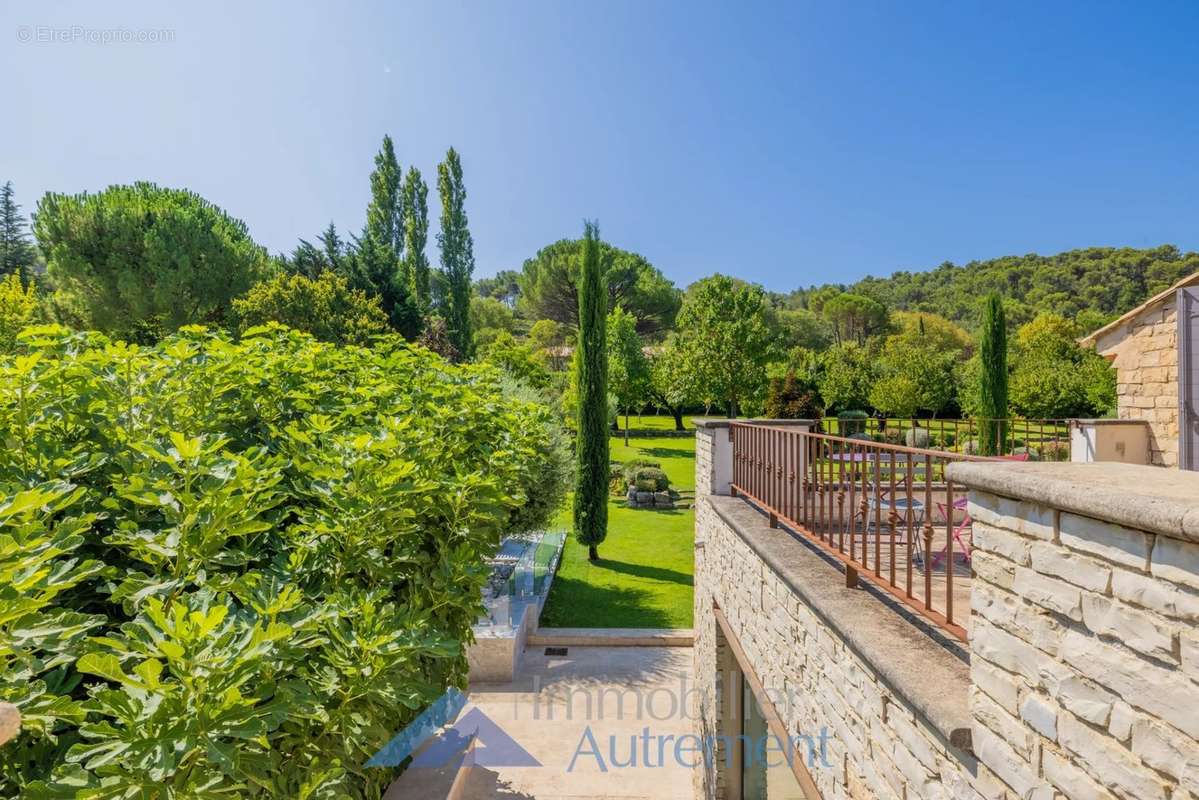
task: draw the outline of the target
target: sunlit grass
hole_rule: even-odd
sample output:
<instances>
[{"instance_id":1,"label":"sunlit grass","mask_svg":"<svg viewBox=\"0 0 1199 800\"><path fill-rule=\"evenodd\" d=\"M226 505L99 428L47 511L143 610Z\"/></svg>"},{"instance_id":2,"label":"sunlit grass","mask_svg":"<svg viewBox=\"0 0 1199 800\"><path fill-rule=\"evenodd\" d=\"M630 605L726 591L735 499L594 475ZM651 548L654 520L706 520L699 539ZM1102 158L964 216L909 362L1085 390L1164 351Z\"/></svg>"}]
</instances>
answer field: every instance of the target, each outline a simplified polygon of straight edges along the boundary
<instances>
[{"instance_id":1,"label":"sunlit grass","mask_svg":"<svg viewBox=\"0 0 1199 800\"><path fill-rule=\"evenodd\" d=\"M614 498L609 500L609 522L607 538L599 547L600 561L592 563L587 560L587 548L568 538L541 622L544 627L569 627L689 628L692 624L692 581L694 561L694 513L692 509L665 511L626 508L623 500ZM660 462L675 489L694 488L694 437L633 438L627 447L620 436L610 439L611 459L620 462L642 457ZM572 514L568 506L559 516L556 525L570 531Z\"/></svg>"}]
</instances>

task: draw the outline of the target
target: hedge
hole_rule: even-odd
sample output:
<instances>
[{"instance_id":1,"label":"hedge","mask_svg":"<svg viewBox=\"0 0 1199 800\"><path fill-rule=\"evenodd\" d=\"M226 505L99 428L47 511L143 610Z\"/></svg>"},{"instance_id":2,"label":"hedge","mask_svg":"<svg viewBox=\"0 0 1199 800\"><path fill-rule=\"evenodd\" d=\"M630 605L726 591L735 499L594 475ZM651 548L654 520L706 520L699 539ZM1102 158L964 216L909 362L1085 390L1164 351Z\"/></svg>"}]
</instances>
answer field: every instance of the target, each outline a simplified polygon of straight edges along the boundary
<instances>
[{"instance_id":1,"label":"hedge","mask_svg":"<svg viewBox=\"0 0 1199 800\"><path fill-rule=\"evenodd\" d=\"M0 598L0 699L20 705L26 724L0 758L0 797L378 797L394 774L363 766L371 755L448 686L464 686L470 628L480 611L486 559L507 527L534 524L526 509L553 510L532 496L559 467L547 464L547 411L505 395L491 369L451 366L429 352L389 339L370 349L322 344L303 334L273 326L247 331L240 342L188 327L151 350L54 327L26 330L15 354L0 359Z\"/></svg>"}]
</instances>

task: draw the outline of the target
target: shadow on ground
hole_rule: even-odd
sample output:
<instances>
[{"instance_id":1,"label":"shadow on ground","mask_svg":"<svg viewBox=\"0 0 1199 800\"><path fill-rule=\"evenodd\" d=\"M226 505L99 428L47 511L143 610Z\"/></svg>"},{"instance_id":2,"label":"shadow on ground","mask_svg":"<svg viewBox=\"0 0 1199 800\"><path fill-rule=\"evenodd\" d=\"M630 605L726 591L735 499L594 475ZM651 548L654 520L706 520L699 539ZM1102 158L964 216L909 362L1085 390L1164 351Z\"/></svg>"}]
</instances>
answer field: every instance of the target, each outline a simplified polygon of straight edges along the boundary
<instances>
[{"instance_id":1,"label":"shadow on ground","mask_svg":"<svg viewBox=\"0 0 1199 800\"><path fill-rule=\"evenodd\" d=\"M591 562L593 569L607 569L613 572L644 578L686 585L693 585L693 575L669 569L601 558L597 561Z\"/></svg>"},{"instance_id":2,"label":"shadow on ground","mask_svg":"<svg viewBox=\"0 0 1199 800\"><path fill-rule=\"evenodd\" d=\"M657 446L659 447L640 448L645 455L652 458L694 458L694 450L687 448L679 448L665 447Z\"/></svg>"}]
</instances>

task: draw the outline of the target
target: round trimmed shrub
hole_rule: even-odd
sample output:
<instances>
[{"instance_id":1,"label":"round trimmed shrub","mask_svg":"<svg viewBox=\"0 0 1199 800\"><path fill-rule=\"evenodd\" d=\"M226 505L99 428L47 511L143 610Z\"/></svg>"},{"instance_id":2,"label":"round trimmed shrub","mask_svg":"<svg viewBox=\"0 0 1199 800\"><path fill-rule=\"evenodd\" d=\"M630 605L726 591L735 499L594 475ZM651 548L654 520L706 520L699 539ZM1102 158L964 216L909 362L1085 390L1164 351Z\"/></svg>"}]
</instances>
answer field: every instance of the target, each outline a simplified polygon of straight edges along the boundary
<instances>
[{"instance_id":1,"label":"round trimmed shrub","mask_svg":"<svg viewBox=\"0 0 1199 800\"><path fill-rule=\"evenodd\" d=\"M642 467L636 471L634 478L636 484L639 490L646 491L666 491L669 487L669 480L664 471L656 467ZM643 484L652 487L647 489L642 488Z\"/></svg>"},{"instance_id":2,"label":"round trimmed shrub","mask_svg":"<svg viewBox=\"0 0 1199 800\"><path fill-rule=\"evenodd\" d=\"M914 448L927 449L930 443L930 435L928 429L924 428L912 428L905 431L904 436L905 446Z\"/></svg>"},{"instance_id":3,"label":"round trimmed shrub","mask_svg":"<svg viewBox=\"0 0 1199 800\"><path fill-rule=\"evenodd\" d=\"M839 436L850 438L855 434L865 432L869 416L866 411L858 410L847 410L837 414Z\"/></svg>"}]
</instances>

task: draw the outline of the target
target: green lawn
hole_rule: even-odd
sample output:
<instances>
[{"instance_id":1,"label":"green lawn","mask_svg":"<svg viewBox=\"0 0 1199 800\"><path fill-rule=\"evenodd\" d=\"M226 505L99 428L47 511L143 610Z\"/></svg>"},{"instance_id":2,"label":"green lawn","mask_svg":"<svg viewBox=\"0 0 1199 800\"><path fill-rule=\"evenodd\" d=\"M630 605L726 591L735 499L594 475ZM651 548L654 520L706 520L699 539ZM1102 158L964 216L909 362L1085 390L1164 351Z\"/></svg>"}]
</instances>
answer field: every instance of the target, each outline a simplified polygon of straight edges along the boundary
<instances>
[{"instance_id":1,"label":"green lawn","mask_svg":"<svg viewBox=\"0 0 1199 800\"><path fill-rule=\"evenodd\" d=\"M607 539L599 546L600 560L594 564L587 561L587 549L569 537L540 624L549 627L598 627L689 628L692 624L694 510L665 511L626 509L623 499L609 500L609 525ZM674 487L681 490L694 488L694 438L634 438L626 448L620 437L610 439L611 458L616 462L645 457L661 462ZM560 516L557 524L569 530L571 513L568 507Z\"/></svg>"},{"instance_id":2,"label":"green lawn","mask_svg":"<svg viewBox=\"0 0 1199 800\"><path fill-rule=\"evenodd\" d=\"M675 431L675 425L673 417L668 415L629 415L629 429L634 432L639 431L652 430ZM688 430L694 430L693 420L704 417L706 415L684 415L684 424ZM623 432L625 424L625 418L623 414L618 416L618 424ZM710 416L720 416L718 413Z\"/></svg>"},{"instance_id":3,"label":"green lawn","mask_svg":"<svg viewBox=\"0 0 1199 800\"><path fill-rule=\"evenodd\" d=\"M630 437L629 444L625 444L622 436L612 436L610 440L610 460L617 462L625 462L635 459L648 459L660 462L670 481L672 487L678 490L694 490L694 475L695 441L694 436L684 437Z\"/></svg>"}]
</instances>

